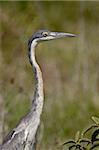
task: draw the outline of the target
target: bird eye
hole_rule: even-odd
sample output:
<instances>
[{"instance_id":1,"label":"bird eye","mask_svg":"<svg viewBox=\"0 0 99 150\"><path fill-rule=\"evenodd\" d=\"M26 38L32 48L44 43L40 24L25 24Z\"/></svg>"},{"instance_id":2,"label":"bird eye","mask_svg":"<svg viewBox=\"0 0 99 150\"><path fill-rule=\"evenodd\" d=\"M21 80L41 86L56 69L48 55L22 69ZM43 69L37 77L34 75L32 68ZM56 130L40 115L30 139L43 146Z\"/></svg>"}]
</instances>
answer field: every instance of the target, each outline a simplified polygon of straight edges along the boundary
<instances>
[{"instance_id":1,"label":"bird eye","mask_svg":"<svg viewBox=\"0 0 99 150\"><path fill-rule=\"evenodd\" d=\"M44 32L42 33L44 37L47 37L48 36L48 32Z\"/></svg>"}]
</instances>

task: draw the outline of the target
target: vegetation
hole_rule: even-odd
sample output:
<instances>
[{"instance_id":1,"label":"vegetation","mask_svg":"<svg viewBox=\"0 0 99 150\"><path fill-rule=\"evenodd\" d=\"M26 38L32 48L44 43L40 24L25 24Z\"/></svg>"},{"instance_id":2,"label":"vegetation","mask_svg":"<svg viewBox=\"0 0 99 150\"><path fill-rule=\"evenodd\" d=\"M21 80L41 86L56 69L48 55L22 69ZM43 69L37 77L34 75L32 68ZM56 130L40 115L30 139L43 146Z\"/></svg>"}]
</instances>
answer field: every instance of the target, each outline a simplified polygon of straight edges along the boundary
<instances>
[{"instance_id":1,"label":"vegetation","mask_svg":"<svg viewBox=\"0 0 99 150\"><path fill-rule=\"evenodd\" d=\"M97 150L99 149L99 118L95 117L92 117L92 121L93 120L95 124L91 125L91 127L90 127L86 130L80 134L80 132L78 131L75 136L75 140L70 140L64 143L62 146L65 146L69 144L68 148L70 149L68 150L73 150L71 149L78 150L94 150L92 149ZM88 132L93 128L94 128L94 132L93 130L92 132L89 137L89 134L87 138L83 136ZM90 140L89 138L90 136ZM98 129L95 129L96 128Z\"/></svg>"},{"instance_id":2,"label":"vegetation","mask_svg":"<svg viewBox=\"0 0 99 150\"><path fill-rule=\"evenodd\" d=\"M27 51L27 42L32 33L42 28L46 28L52 31L57 31L70 32L78 35L77 38L70 39L70 38L43 43L38 46L37 53L37 57L38 61L41 66L43 74L45 94L45 101L44 110L42 116L41 128L40 132L39 143L38 147L43 150L57 149L57 147L67 139L72 139L74 134L79 130L80 134L77 132L78 139L73 142L74 143L78 142L81 137L81 130L85 127L89 126L92 122L88 119L92 116L99 116L99 37L99 2L93 1L94 2L68 1L13 1L9 2L5 1L0 1L0 40L1 44L0 51L0 117L0 142L2 139L18 122L22 116L28 112L31 106L31 102L33 95L34 82L32 70L28 60ZM86 131L83 138L87 137L92 142L94 138L99 133L99 129L95 120L95 128L94 132L91 132L93 128L89 128L88 132ZM62 147L64 148L66 147L67 143ZM84 143L85 145L88 143Z\"/></svg>"}]
</instances>

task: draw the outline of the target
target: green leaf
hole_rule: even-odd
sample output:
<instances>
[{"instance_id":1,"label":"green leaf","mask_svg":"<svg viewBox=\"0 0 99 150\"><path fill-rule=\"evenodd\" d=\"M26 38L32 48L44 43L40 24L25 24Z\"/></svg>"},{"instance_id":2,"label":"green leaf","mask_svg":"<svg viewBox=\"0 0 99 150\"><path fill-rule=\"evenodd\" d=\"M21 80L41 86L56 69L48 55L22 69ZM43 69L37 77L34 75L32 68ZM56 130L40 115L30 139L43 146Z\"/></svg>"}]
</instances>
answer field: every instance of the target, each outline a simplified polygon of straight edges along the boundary
<instances>
[{"instance_id":1,"label":"green leaf","mask_svg":"<svg viewBox=\"0 0 99 150\"><path fill-rule=\"evenodd\" d=\"M89 149L92 150L99 147L99 144L96 144L94 145Z\"/></svg>"},{"instance_id":2,"label":"green leaf","mask_svg":"<svg viewBox=\"0 0 99 150\"><path fill-rule=\"evenodd\" d=\"M62 145L71 144L75 144L75 141L71 140L69 141L68 141L62 144Z\"/></svg>"},{"instance_id":3,"label":"green leaf","mask_svg":"<svg viewBox=\"0 0 99 150\"><path fill-rule=\"evenodd\" d=\"M99 133L99 129L98 129L94 131L92 135L92 138L91 139L93 144L95 141L99 141L99 137L98 139Z\"/></svg>"},{"instance_id":4,"label":"green leaf","mask_svg":"<svg viewBox=\"0 0 99 150\"><path fill-rule=\"evenodd\" d=\"M77 131L76 135L75 136L75 141L77 142L80 138L80 131Z\"/></svg>"},{"instance_id":5,"label":"green leaf","mask_svg":"<svg viewBox=\"0 0 99 150\"><path fill-rule=\"evenodd\" d=\"M99 125L99 118L97 117L92 116L92 120L98 125Z\"/></svg>"},{"instance_id":6,"label":"green leaf","mask_svg":"<svg viewBox=\"0 0 99 150\"><path fill-rule=\"evenodd\" d=\"M83 136L92 129L93 129L97 127L97 125L93 125L91 126L83 132Z\"/></svg>"},{"instance_id":7,"label":"green leaf","mask_svg":"<svg viewBox=\"0 0 99 150\"><path fill-rule=\"evenodd\" d=\"M89 139L82 139L81 138L80 143L87 143L88 146L91 142Z\"/></svg>"}]
</instances>

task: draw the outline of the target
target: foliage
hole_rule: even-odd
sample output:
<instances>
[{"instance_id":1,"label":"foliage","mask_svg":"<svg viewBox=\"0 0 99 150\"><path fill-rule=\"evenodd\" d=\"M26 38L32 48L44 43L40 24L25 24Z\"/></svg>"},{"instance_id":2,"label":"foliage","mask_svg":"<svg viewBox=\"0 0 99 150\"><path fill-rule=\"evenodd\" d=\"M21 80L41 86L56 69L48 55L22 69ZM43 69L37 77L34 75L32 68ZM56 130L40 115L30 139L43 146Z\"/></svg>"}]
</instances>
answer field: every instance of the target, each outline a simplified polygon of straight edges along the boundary
<instances>
[{"instance_id":1,"label":"foliage","mask_svg":"<svg viewBox=\"0 0 99 150\"><path fill-rule=\"evenodd\" d=\"M80 134L80 132L78 131L75 136L75 139L73 140L66 141L66 142L61 145L64 146L68 145L68 149L71 150L94 150L92 149L97 150L99 149L99 119L98 117L94 117L93 115L92 120L94 121L94 125L93 123L90 127ZM93 129L95 130L91 132L90 137L91 138L86 137L88 138L85 137L86 133L89 133L90 129L91 130ZM65 150L65 148L63 149Z\"/></svg>"}]
</instances>

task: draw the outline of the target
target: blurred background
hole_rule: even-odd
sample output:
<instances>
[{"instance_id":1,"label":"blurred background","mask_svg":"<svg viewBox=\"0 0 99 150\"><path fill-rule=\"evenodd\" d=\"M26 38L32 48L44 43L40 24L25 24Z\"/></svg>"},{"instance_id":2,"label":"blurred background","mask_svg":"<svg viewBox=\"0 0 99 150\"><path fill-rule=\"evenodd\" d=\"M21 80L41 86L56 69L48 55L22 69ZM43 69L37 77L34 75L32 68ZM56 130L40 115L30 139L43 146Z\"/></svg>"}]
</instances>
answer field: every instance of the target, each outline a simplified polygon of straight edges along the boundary
<instances>
[{"instance_id":1,"label":"blurred background","mask_svg":"<svg viewBox=\"0 0 99 150\"><path fill-rule=\"evenodd\" d=\"M45 98L45 103L43 113L42 115L41 128L39 140L39 145L40 149L44 150L49 149L47 150L55 149L56 146L61 144L68 139L73 138L77 130L81 131L87 127L91 124L90 118L92 115L99 116L99 2L84 2L79 1L74 2L66 1L36 1L32 2L25 1L21 2L0 2L0 142L2 142L3 137L16 125L22 116L28 112L31 106L31 102L35 85L34 84L34 78L31 66L28 59L28 55L27 43L30 36L36 31L40 29L48 29L51 31L57 31L68 32L73 33L79 35L75 38L70 38L57 40L43 43L39 45L36 52L37 58L40 65L42 69L44 82Z\"/></svg>"}]
</instances>

